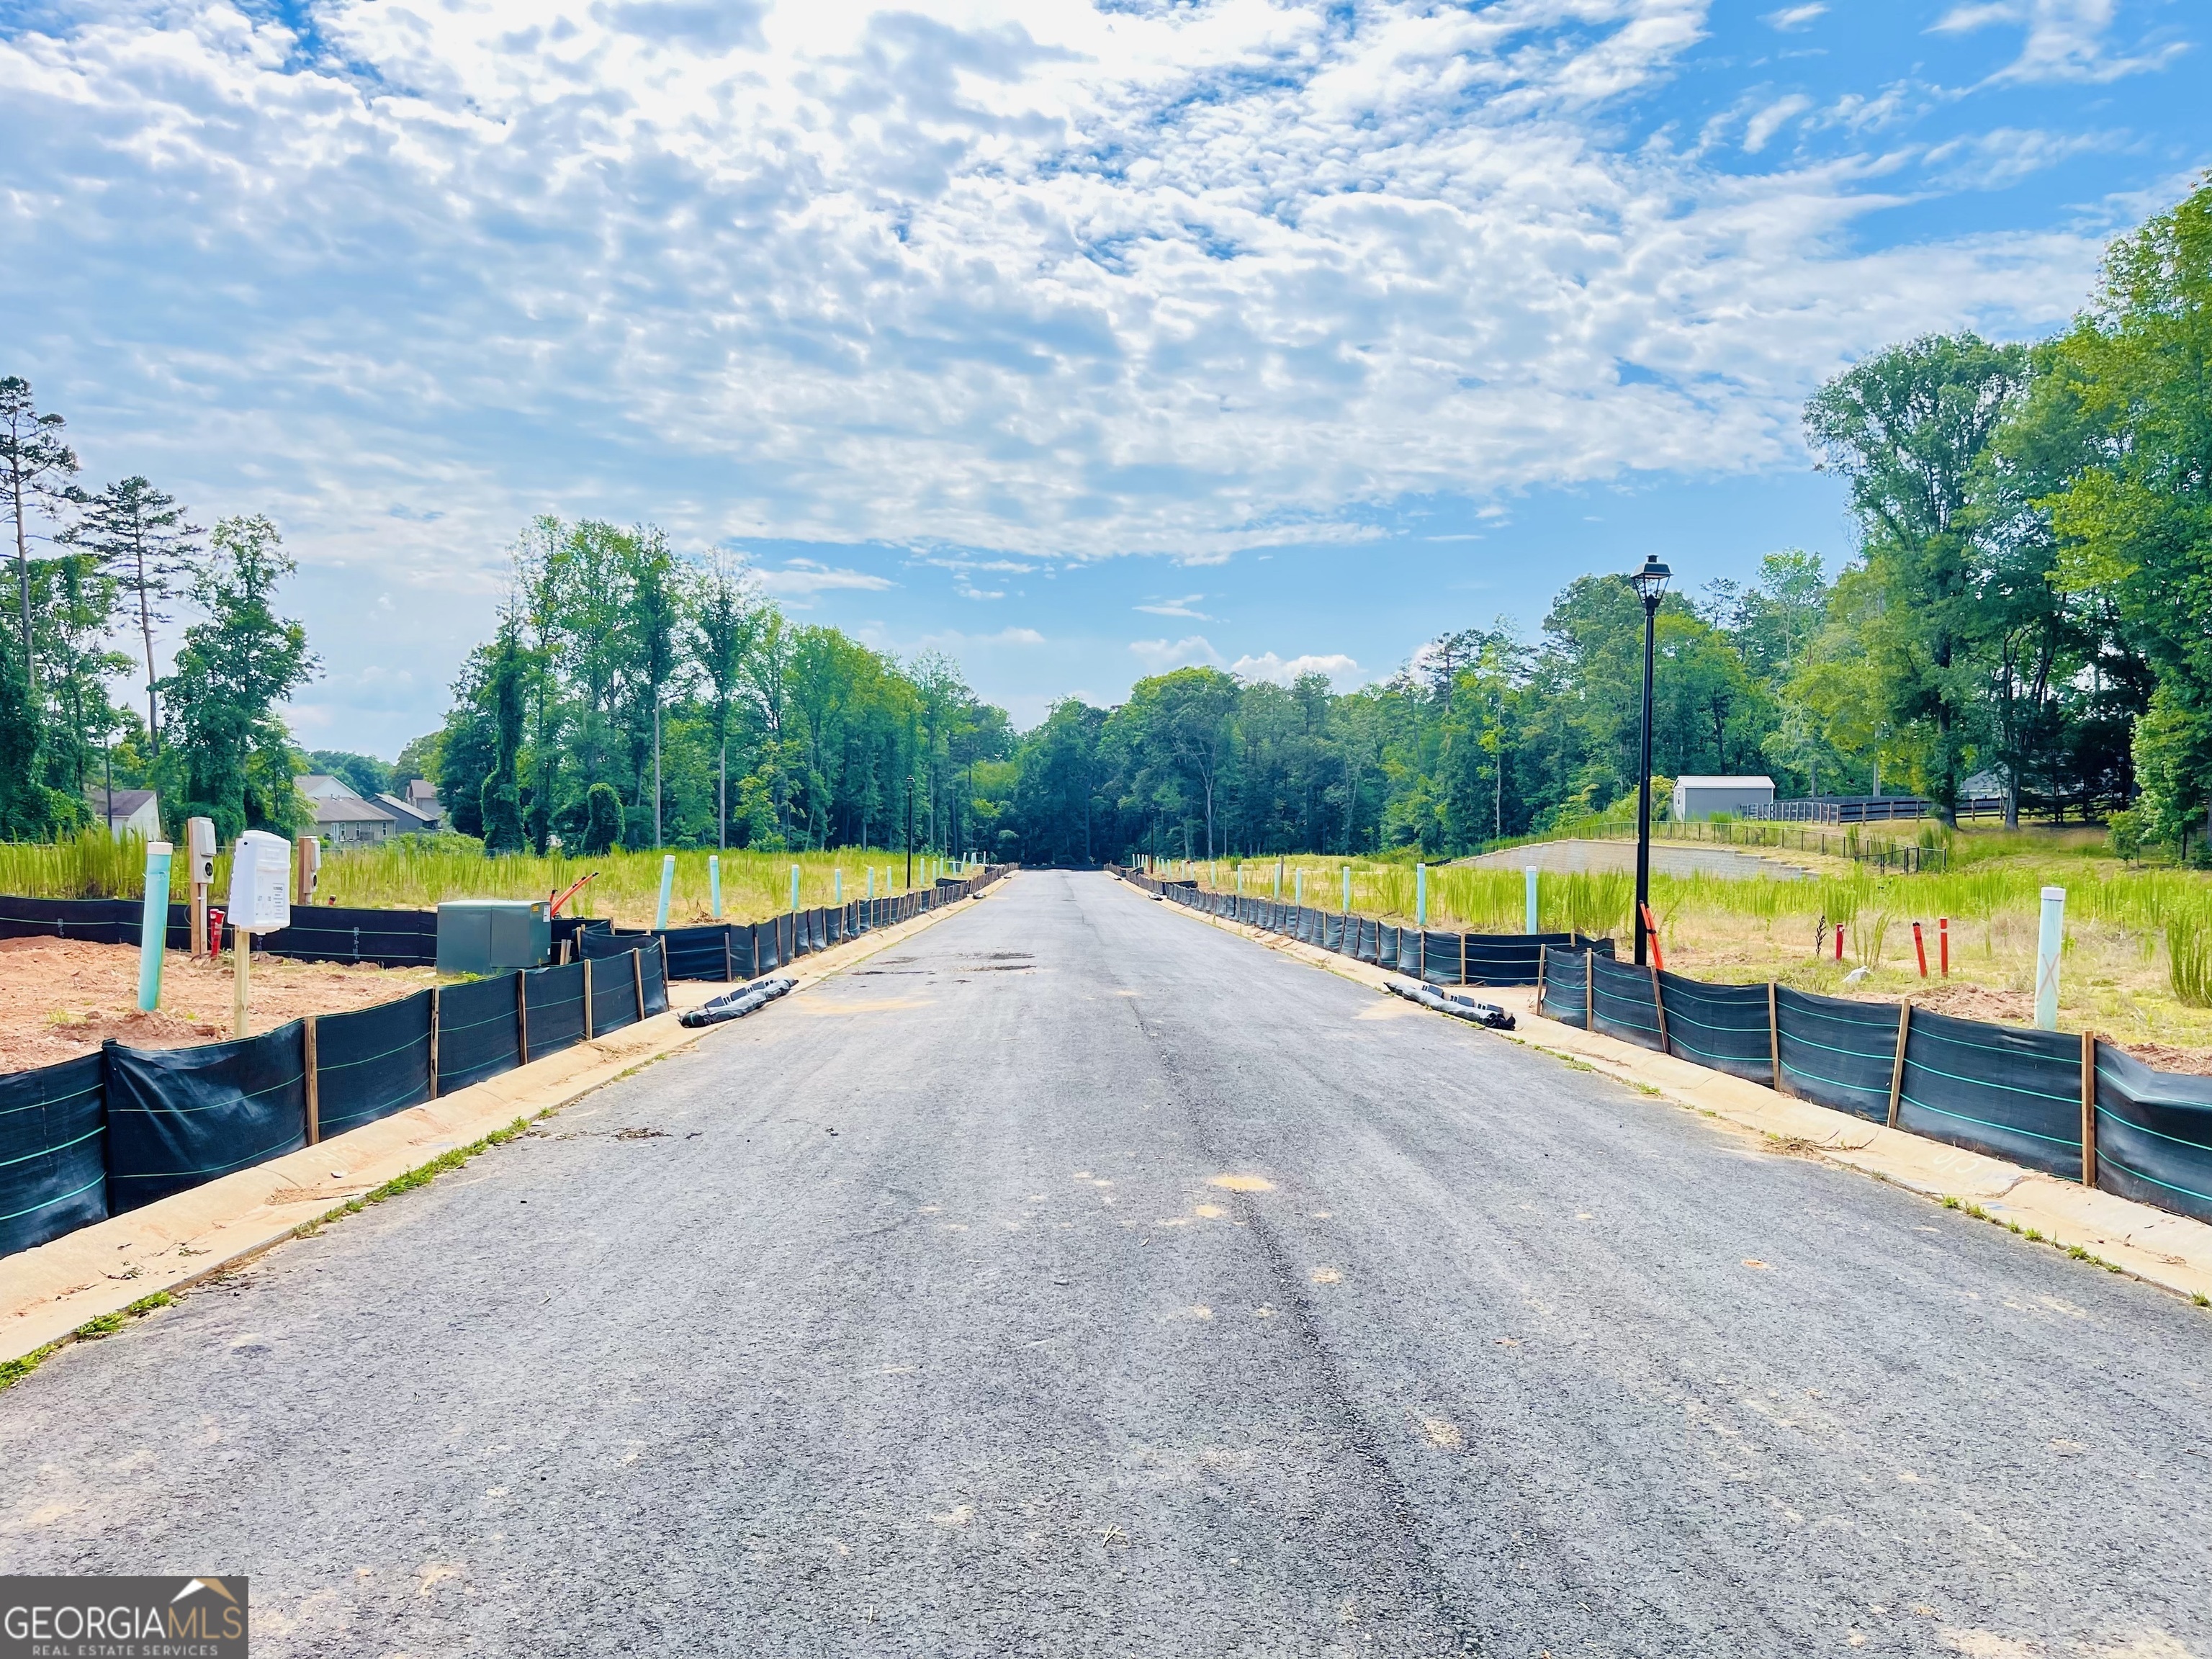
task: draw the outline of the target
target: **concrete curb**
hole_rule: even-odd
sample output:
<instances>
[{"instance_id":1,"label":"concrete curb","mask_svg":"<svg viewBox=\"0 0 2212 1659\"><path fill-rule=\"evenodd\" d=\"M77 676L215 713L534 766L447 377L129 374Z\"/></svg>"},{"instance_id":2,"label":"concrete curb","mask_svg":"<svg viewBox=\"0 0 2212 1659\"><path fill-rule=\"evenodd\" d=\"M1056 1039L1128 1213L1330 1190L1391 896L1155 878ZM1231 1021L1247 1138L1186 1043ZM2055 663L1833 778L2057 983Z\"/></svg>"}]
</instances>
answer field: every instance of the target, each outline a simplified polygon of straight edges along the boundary
<instances>
[{"instance_id":1,"label":"concrete curb","mask_svg":"<svg viewBox=\"0 0 2212 1659\"><path fill-rule=\"evenodd\" d=\"M690 1047L724 1027L685 1030L676 1016L728 988L711 981L672 981L668 1012L454 1093L86 1228L0 1261L0 1364L69 1340L86 1322L118 1313L157 1293L177 1293L237 1266L295 1237L337 1208L451 1152L471 1146L517 1121L552 1112L653 1060ZM963 900L805 959L793 969L795 995L989 896Z\"/></svg>"},{"instance_id":2,"label":"concrete curb","mask_svg":"<svg viewBox=\"0 0 2212 1659\"><path fill-rule=\"evenodd\" d=\"M1480 988L1480 995L1514 1012L1521 1030L1489 1034L1562 1056L1797 1152L1847 1167L1936 1200L1954 1200L2009 1229L2034 1232L2062 1249L2079 1249L2138 1279L2195 1299L2212 1298L2212 1225L1784 1095L1751 1082L1548 1018L1537 1012L1532 988ZM1404 975L1162 900L1178 914L1265 945L1285 956L1378 989Z\"/></svg>"}]
</instances>

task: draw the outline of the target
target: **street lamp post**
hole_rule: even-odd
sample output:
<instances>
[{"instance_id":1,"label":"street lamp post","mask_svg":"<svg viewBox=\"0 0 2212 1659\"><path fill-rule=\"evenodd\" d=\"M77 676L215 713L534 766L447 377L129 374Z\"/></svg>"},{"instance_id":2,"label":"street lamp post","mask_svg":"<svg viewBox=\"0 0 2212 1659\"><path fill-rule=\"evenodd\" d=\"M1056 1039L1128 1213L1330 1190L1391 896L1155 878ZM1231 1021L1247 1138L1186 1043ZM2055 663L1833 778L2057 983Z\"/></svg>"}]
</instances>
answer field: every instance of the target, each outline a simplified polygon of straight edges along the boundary
<instances>
[{"instance_id":1,"label":"street lamp post","mask_svg":"<svg viewBox=\"0 0 2212 1659\"><path fill-rule=\"evenodd\" d=\"M1634 926L1634 962L1639 967L1646 965L1648 942L1645 920L1650 885L1653 701L1656 617L1672 570L1655 555L1648 555L1643 568L1628 579L1641 599L1644 613L1644 678L1642 704Z\"/></svg>"}]
</instances>

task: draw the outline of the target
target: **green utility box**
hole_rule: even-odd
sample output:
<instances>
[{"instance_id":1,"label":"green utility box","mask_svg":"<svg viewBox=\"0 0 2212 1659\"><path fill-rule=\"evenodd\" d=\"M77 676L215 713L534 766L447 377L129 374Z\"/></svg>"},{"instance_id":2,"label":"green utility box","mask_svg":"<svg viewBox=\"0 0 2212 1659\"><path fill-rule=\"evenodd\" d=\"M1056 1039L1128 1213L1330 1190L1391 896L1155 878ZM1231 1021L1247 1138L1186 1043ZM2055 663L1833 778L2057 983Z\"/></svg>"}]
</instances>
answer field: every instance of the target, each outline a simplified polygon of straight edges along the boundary
<instances>
[{"instance_id":1,"label":"green utility box","mask_svg":"<svg viewBox=\"0 0 2212 1659\"><path fill-rule=\"evenodd\" d=\"M476 900L441 902L437 908L437 971L442 975L471 974L483 975L544 966L551 954L550 908L549 900Z\"/></svg>"}]
</instances>

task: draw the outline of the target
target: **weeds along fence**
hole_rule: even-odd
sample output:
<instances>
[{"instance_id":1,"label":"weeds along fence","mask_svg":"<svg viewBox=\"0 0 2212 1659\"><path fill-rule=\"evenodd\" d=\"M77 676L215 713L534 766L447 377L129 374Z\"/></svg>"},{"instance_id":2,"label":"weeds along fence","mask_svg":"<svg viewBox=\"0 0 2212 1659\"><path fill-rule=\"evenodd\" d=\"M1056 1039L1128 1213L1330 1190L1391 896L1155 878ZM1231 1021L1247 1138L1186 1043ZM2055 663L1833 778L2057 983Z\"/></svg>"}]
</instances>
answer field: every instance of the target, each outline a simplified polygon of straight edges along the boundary
<instances>
[{"instance_id":1,"label":"weeds along fence","mask_svg":"<svg viewBox=\"0 0 2212 1659\"><path fill-rule=\"evenodd\" d=\"M655 916L665 852L617 850L597 858L523 854L489 857L459 838L404 836L368 848L325 850L317 896L344 908L384 909L427 908L453 897L543 898L591 872L598 874L571 906L577 915L642 924ZM719 860L724 915L740 921L765 919L789 909L791 868L799 868L801 906L836 903L866 896L867 870L903 872L905 854L881 849L847 848L829 852L677 851L672 917L706 921L710 909L709 857ZM143 892L144 842L136 836L118 840L97 829L52 843L0 843L0 893L40 898L139 899ZM179 904L189 898L185 860L173 865L171 898ZM228 891L229 854L216 859L214 891Z\"/></svg>"},{"instance_id":2,"label":"weeds along fence","mask_svg":"<svg viewBox=\"0 0 2212 1659\"><path fill-rule=\"evenodd\" d=\"M2212 1078L2159 1072L2099 1039L1956 1018L1911 1007L1817 995L1773 984L1722 985L1617 962L1612 940L1547 935L1496 938L1394 927L1373 918L1242 898L1116 869L1122 878L1173 902L1249 924L1435 983L1535 985L1545 1017L1619 1038L1844 1112L2195 1218L2212 1222Z\"/></svg>"},{"instance_id":3,"label":"weeds along fence","mask_svg":"<svg viewBox=\"0 0 2212 1659\"><path fill-rule=\"evenodd\" d=\"M810 954L980 892L1006 872L995 867L894 898L791 913L759 922L633 933L599 922L571 930L556 965L447 985L350 1013L307 1017L246 1039L171 1049L137 1049L111 1041L94 1054L0 1078L0 1257L391 1115L666 1011L670 980L756 977Z\"/></svg>"}]
</instances>

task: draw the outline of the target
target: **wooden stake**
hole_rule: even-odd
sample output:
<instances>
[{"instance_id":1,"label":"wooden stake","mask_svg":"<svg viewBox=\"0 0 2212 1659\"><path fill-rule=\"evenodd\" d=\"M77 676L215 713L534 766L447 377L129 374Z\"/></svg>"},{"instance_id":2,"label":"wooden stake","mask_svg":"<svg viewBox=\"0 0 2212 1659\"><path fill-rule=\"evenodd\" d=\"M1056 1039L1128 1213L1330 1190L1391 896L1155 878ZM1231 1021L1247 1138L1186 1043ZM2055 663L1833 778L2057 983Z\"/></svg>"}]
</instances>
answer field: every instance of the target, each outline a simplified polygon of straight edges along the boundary
<instances>
[{"instance_id":1,"label":"wooden stake","mask_svg":"<svg viewBox=\"0 0 2212 1659\"><path fill-rule=\"evenodd\" d=\"M587 955L583 959L584 1007L584 1036L587 1042L593 1037L592 959Z\"/></svg>"},{"instance_id":2,"label":"wooden stake","mask_svg":"<svg viewBox=\"0 0 2212 1659\"><path fill-rule=\"evenodd\" d=\"M2086 1030L2081 1037L2081 1185L2094 1188L2098 1185L2097 1153L2097 1036Z\"/></svg>"},{"instance_id":3,"label":"wooden stake","mask_svg":"<svg viewBox=\"0 0 2212 1659\"><path fill-rule=\"evenodd\" d=\"M1898 1127L1901 1107L1901 1085L1905 1060L1912 1006L1908 1002L1900 1005L1898 1039L1893 1063L1887 1121L1889 1127Z\"/></svg>"},{"instance_id":4,"label":"wooden stake","mask_svg":"<svg viewBox=\"0 0 2212 1659\"><path fill-rule=\"evenodd\" d=\"M244 927L234 929L234 1036L241 1039L250 1036L250 954L251 935Z\"/></svg>"},{"instance_id":5,"label":"wooden stake","mask_svg":"<svg viewBox=\"0 0 2212 1659\"><path fill-rule=\"evenodd\" d=\"M1770 1042L1772 1073L1772 1087L1777 1093L1784 1092L1784 1076L1779 1049L1778 1000L1778 988L1775 981L1770 981L1768 987L1768 1008L1770 1022Z\"/></svg>"},{"instance_id":6,"label":"wooden stake","mask_svg":"<svg viewBox=\"0 0 2212 1659\"><path fill-rule=\"evenodd\" d=\"M734 981L734 969L729 927L726 924L724 929L725 984Z\"/></svg>"},{"instance_id":7,"label":"wooden stake","mask_svg":"<svg viewBox=\"0 0 2212 1659\"><path fill-rule=\"evenodd\" d=\"M1540 945L1539 972L1536 1004L1539 1012L1542 1011L1548 964L1548 945Z\"/></svg>"},{"instance_id":8,"label":"wooden stake","mask_svg":"<svg viewBox=\"0 0 2212 1659\"><path fill-rule=\"evenodd\" d=\"M516 1006L519 1064L528 1064L529 1048L526 994L527 975L525 971L518 970L516 974Z\"/></svg>"},{"instance_id":9,"label":"wooden stake","mask_svg":"<svg viewBox=\"0 0 2212 1659\"><path fill-rule=\"evenodd\" d=\"M642 965L643 950L632 951L633 960L633 974L637 1018L641 1021L646 1018L645 1006L645 997L642 982Z\"/></svg>"},{"instance_id":10,"label":"wooden stake","mask_svg":"<svg viewBox=\"0 0 2212 1659\"><path fill-rule=\"evenodd\" d=\"M319 1142L319 1085L317 1046L317 1017L311 1013L303 1018L303 1073L305 1088L307 1143L311 1146Z\"/></svg>"},{"instance_id":11,"label":"wooden stake","mask_svg":"<svg viewBox=\"0 0 2212 1659\"><path fill-rule=\"evenodd\" d=\"M1661 1053L1671 1053L1667 1030L1667 1023L1659 976L1660 969L1655 963L1650 969L1650 978L1654 996L1655 1013L1658 1022L1658 1033L1661 1038Z\"/></svg>"},{"instance_id":12,"label":"wooden stake","mask_svg":"<svg viewBox=\"0 0 2212 1659\"><path fill-rule=\"evenodd\" d=\"M1594 966L1595 954L1593 951L1585 952L1585 1031L1594 1031Z\"/></svg>"},{"instance_id":13,"label":"wooden stake","mask_svg":"<svg viewBox=\"0 0 2212 1659\"><path fill-rule=\"evenodd\" d=\"M441 1011L441 988L434 986L430 991L431 1003L428 1038L428 1099L434 1100L439 1097L439 1061Z\"/></svg>"}]
</instances>

